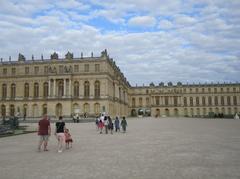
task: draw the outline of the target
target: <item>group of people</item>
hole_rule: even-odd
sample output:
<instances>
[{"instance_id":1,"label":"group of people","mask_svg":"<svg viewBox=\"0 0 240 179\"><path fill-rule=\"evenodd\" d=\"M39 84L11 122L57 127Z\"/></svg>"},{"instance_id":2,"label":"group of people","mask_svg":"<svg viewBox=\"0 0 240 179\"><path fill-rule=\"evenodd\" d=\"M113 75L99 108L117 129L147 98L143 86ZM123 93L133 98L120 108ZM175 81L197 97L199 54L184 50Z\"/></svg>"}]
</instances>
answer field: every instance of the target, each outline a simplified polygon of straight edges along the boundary
<instances>
[{"instance_id":1,"label":"group of people","mask_svg":"<svg viewBox=\"0 0 240 179\"><path fill-rule=\"evenodd\" d=\"M121 123L119 117L116 116L115 121L114 119L114 123L110 116L108 116L103 114L102 113L100 117L96 117L96 124L97 130L100 130L100 134L104 133L103 132L103 127L105 130L105 132L107 135L109 130L112 135L113 133L113 131L115 127L115 132L120 132L120 124L124 133L126 132L127 122L125 117L122 118Z\"/></svg>"},{"instance_id":2,"label":"group of people","mask_svg":"<svg viewBox=\"0 0 240 179\"><path fill-rule=\"evenodd\" d=\"M55 125L56 126L55 131L55 133L54 133L57 139L58 143L58 151L60 154L63 150L63 146L65 142L66 144L66 149L70 149L68 148L72 147L72 143L73 141L68 128L67 130L65 123L60 115L58 123L57 121ZM43 151L48 151L48 149L47 147L49 138L51 135L51 127L49 119L46 114L39 122L38 129L38 135L40 136L40 140L38 146L38 151L41 151L42 145L43 147Z\"/></svg>"}]
</instances>

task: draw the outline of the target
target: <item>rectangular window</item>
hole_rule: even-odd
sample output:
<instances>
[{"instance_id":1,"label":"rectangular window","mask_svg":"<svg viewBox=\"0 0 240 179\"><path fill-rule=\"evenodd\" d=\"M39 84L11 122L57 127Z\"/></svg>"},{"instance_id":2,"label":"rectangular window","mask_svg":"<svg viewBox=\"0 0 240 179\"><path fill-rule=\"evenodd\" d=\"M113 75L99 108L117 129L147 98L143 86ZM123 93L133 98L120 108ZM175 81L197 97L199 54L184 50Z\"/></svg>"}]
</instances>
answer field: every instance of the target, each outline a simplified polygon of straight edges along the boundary
<instances>
[{"instance_id":1,"label":"rectangular window","mask_svg":"<svg viewBox=\"0 0 240 179\"><path fill-rule=\"evenodd\" d=\"M63 72L63 65L60 65L59 68L59 73L62 74Z\"/></svg>"},{"instance_id":2,"label":"rectangular window","mask_svg":"<svg viewBox=\"0 0 240 179\"><path fill-rule=\"evenodd\" d=\"M85 64L84 67L84 72L89 72L89 64Z\"/></svg>"},{"instance_id":3,"label":"rectangular window","mask_svg":"<svg viewBox=\"0 0 240 179\"><path fill-rule=\"evenodd\" d=\"M159 102L159 96L157 96L155 98L156 102L156 106L157 105L161 104Z\"/></svg>"},{"instance_id":4,"label":"rectangular window","mask_svg":"<svg viewBox=\"0 0 240 179\"><path fill-rule=\"evenodd\" d=\"M47 74L48 72L48 66L44 66L44 73Z\"/></svg>"},{"instance_id":5,"label":"rectangular window","mask_svg":"<svg viewBox=\"0 0 240 179\"><path fill-rule=\"evenodd\" d=\"M95 72L100 72L100 64L95 64Z\"/></svg>"},{"instance_id":6,"label":"rectangular window","mask_svg":"<svg viewBox=\"0 0 240 179\"><path fill-rule=\"evenodd\" d=\"M74 71L75 73L79 72L79 65L74 65Z\"/></svg>"},{"instance_id":7,"label":"rectangular window","mask_svg":"<svg viewBox=\"0 0 240 179\"><path fill-rule=\"evenodd\" d=\"M29 74L29 67L25 67L25 74Z\"/></svg>"},{"instance_id":8,"label":"rectangular window","mask_svg":"<svg viewBox=\"0 0 240 179\"><path fill-rule=\"evenodd\" d=\"M40 67L36 66L34 68L34 73L37 74L39 73L39 68Z\"/></svg>"},{"instance_id":9,"label":"rectangular window","mask_svg":"<svg viewBox=\"0 0 240 179\"><path fill-rule=\"evenodd\" d=\"M4 68L3 71L3 75L7 75L7 68Z\"/></svg>"},{"instance_id":10,"label":"rectangular window","mask_svg":"<svg viewBox=\"0 0 240 179\"><path fill-rule=\"evenodd\" d=\"M12 75L15 75L16 73L16 68L12 68Z\"/></svg>"}]
</instances>

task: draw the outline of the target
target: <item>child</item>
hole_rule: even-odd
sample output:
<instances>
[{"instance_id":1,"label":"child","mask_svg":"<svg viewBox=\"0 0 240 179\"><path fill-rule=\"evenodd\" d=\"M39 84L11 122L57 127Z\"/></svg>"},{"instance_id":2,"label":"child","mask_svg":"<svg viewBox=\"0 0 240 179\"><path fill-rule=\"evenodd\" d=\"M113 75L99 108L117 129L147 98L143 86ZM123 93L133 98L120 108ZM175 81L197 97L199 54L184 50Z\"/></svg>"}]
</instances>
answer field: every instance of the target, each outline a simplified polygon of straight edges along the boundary
<instances>
[{"instance_id":1,"label":"child","mask_svg":"<svg viewBox=\"0 0 240 179\"><path fill-rule=\"evenodd\" d=\"M64 131L65 137L66 149L69 149L69 145L70 143L70 148L72 148L72 144L73 140L72 140L70 132L69 134L69 129L65 129L65 133Z\"/></svg>"},{"instance_id":2,"label":"child","mask_svg":"<svg viewBox=\"0 0 240 179\"><path fill-rule=\"evenodd\" d=\"M103 120L102 122L101 118L98 124L100 130L100 134L102 134L102 132L104 125Z\"/></svg>"}]
</instances>

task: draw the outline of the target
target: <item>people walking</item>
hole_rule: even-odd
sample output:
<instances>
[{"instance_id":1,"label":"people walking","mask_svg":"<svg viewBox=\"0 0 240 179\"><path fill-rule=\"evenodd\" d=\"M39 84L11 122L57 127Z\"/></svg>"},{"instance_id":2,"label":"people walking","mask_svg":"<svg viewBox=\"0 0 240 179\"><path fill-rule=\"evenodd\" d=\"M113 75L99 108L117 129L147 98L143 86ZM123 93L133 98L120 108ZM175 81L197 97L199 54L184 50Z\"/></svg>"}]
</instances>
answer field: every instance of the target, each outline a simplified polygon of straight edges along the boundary
<instances>
[{"instance_id":1,"label":"people walking","mask_svg":"<svg viewBox=\"0 0 240 179\"><path fill-rule=\"evenodd\" d=\"M65 140L65 133L64 135L65 127L65 121L64 123L61 115L59 118L59 120L60 121L56 122L56 127L55 134L57 138L58 142L58 152L61 153L63 148L63 144Z\"/></svg>"},{"instance_id":2,"label":"people walking","mask_svg":"<svg viewBox=\"0 0 240 179\"><path fill-rule=\"evenodd\" d=\"M116 116L114 123L115 127L115 132L119 131L120 133L120 122L118 117Z\"/></svg>"},{"instance_id":3,"label":"people walking","mask_svg":"<svg viewBox=\"0 0 240 179\"><path fill-rule=\"evenodd\" d=\"M47 115L44 115L42 119L39 121L38 126L38 134L40 138L38 147L38 151L41 151L42 143L44 147L44 151L48 151L47 147L48 143L49 136L51 135L51 128L50 123L48 119Z\"/></svg>"},{"instance_id":4,"label":"people walking","mask_svg":"<svg viewBox=\"0 0 240 179\"><path fill-rule=\"evenodd\" d=\"M127 122L125 118L124 116L121 122L121 124L124 134L126 132Z\"/></svg>"}]
</instances>

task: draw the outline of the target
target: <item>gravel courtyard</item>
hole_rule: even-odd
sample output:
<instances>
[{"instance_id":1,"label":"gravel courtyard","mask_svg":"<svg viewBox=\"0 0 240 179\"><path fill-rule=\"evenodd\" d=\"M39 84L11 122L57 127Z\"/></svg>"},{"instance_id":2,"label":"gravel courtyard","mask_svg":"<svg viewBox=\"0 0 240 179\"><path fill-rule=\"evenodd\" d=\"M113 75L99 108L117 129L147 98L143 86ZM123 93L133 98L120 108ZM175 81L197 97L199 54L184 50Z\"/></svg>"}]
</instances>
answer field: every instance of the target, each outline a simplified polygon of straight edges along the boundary
<instances>
[{"instance_id":1,"label":"gravel courtyard","mask_svg":"<svg viewBox=\"0 0 240 179\"><path fill-rule=\"evenodd\" d=\"M65 178L70 179L139 179L197 179L205 178L208 179L221 179L240 178L240 120L226 119L201 119L179 118L141 118L139 119L128 119L128 124L127 133L101 134L97 131L94 123L67 123L74 141L72 149L66 150L62 153L57 153L57 142L54 134L50 138L48 152L37 152L38 136L34 133L10 137L0 138L0 179L61 179ZM36 126L38 124L29 124Z\"/></svg>"}]
</instances>

